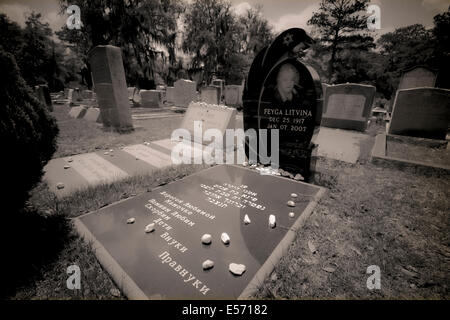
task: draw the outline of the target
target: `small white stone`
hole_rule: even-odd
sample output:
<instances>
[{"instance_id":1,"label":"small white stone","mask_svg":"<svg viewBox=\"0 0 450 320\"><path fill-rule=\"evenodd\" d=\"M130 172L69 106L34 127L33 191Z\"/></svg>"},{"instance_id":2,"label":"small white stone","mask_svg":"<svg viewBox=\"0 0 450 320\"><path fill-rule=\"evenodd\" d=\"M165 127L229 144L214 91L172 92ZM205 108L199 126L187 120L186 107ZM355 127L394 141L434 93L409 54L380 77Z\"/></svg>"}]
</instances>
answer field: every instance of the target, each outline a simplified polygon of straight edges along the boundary
<instances>
[{"instance_id":1,"label":"small white stone","mask_svg":"<svg viewBox=\"0 0 450 320\"><path fill-rule=\"evenodd\" d=\"M65 169L69 169L71 167L69 165L65 165L64 168Z\"/></svg>"},{"instance_id":2,"label":"small white stone","mask_svg":"<svg viewBox=\"0 0 450 320\"><path fill-rule=\"evenodd\" d=\"M110 294L115 297L120 297L120 291L118 289L114 288L110 289Z\"/></svg>"},{"instance_id":3,"label":"small white stone","mask_svg":"<svg viewBox=\"0 0 450 320\"><path fill-rule=\"evenodd\" d=\"M296 174L294 178L295 180L300 181L304 181L304 177L300 174Z\"/></svg>"},{"instance_id":4,"label":"small white stone","mask_svg":"<svg viewBox=\"0 0 450 320\"><path fill-rule=\"evenodd\" d=\"M135 218L130 218L127 220L127 224L133 224L135 222Z\"/></svg>"},{"instance_id":5,"label":"small white stone","mask_svg":"<svg viewBox=\"0 0 450 320\"><path fill-rule=\"evenodd\" d=\"M59 183L56 185L57 189L62 189L66 186L62 183Z\"/></svg>"},{"instance_id":6,"label":"small white stone","mask_svg":"<svg viewBox=\"0 0 450 320\"><path fill-rule=\"evenodd\" d=\"M275 215L270 215L269 218L269 227L271 228L275 228L276 224L276 219Z\"/></svg>"},{"instance_id":7,"label":"small white stone","mask_svg":"<svg viewBox=\"0 0 450 320\"><path fill-rule=\"evenodd\" d=\"M244 162L241 164L245 167L248 166L248 162Z\"/></svg>"},{"instance_id":8,"label":"small white stone","mask_svg":"<svg viewBox=\"0 0 450 320\"><path fill-rule=\"evenodd\" d=\"M291 193L291 197L293 198L297 198L299 196L295 193Z\"/></svg>"},{"instance_id":9,"label":"small white stone","mask_svg":"<svg viewBox=\"0 0 450 320\"><path fill-rule=\"evenodd\" d=\"M212 239L212 236L209 234L204 234L201 238L202 243L205 244L210 244Z\"/></svg>"},{"instance_id":10,"label":"small white stone","mask_svg":"<svg viewBox=\"0 0 450 320\"><path fill-rule=\"evenodd\" d=\"M155 223L151 223L149 224L145 227L145 231L146 233L150 233L154 231L155 229Z\"/></svg>"},{"instance_id":11,"label":"small white stone","mask_svg":"<svg viewBox=\"0 0 450 320\"><path fill-rule=\"evenodd\" d=\"M73 158L70 158L66 161L70 162L73 162Z\"/></svg>"},{"instance_id":12,"label":"small white stone","mask_svg":"<svg viewBox=\"0 0 450 320\"><path fill-rule=\"evenodd\" d=\"M287 205L290 207L295 207L295 202L291 200L287 202Z\"/></svg>"},{"instance_id":13,"label":"small white stone","mask_svg":"<svg viewBox=\"0 0 450 320\"><path fill-rule=\"evenodd\" d=\"M115 150L111 149L110 148L109 152L113 152Z\"/></svg>"},{"instance_id":14,"label":"small white stone","mask_svg":"<svg viewBox=\"0 0 450 320\"><path fill-rule=\"evenodd\" d=\"M214 267L214 263L213 261L208 259L209 260L204 261L202 265L203 269L206 270L210 269Z\"/></svg>"},{"instance_id":15,"label":"small white stone","mask_svg":"<svg viewBox=\"0 0 450 320\"><path fill-rule=\"evenodd\" d=\"M108 155L110 153L108 152L104 152L104 155Z\"/></svg>"},{"instance_id":16,"label":"small white stone","mask_svg":"<svg viewBox=\"0 0 450 320\"><path fill-rule=\"evenodd\" d=\"M221 235L221 239L224 244L227 245L230 243L230 238L227 233L222 233Z\"/></svg>"},{"instance_id":17,"label":"small white stone","mask_svg":"<svg viewBox=\"0 0 450 320\"><path fill-rule=\"evenodd\" d=\"M295 213L294 212L290 212L289 215L290 218L294 218L295 217Z\"/></svg>"},{"instance_id":18,"label":"small white stone","mask_svg":"<svg viewBox=\"0 0 450 320\"><path fill-rule=\"evenodd\" d=\"M246 271L246 266L242 264L230 263L229 266L229 270L232 274L240 276L241 275Z\"/></svg>"},{"instance_id":19,"label":"small white stone","mask_svg":"<svg viewBox=\"0 0 450 320\"><path fill-rule=\"evenodd\" d=\"M246 225L251 223L251 221L247 214L244 216L244 222Z\"/></svg>"}]
</instances>

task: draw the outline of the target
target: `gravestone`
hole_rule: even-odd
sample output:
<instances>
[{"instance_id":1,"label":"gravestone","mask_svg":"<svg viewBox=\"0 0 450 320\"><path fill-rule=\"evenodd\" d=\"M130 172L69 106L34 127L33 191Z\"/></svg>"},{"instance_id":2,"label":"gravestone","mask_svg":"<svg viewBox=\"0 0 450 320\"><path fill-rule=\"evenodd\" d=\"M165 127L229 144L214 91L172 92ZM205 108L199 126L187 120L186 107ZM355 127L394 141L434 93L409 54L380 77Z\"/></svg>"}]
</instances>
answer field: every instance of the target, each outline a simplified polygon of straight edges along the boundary
<instances>
[{"instance_id":1,"label":"gravestone","mask_svg":"<svg viewBox=\"0 0 450 320\"><path fill-rule=\"evenodd\" d=\"M254 294L265 278L269 276L277 262L288 249L298 230L309 216L324 193L324 188L279 177L260 175L257 171L237 166L222 165L213 167L132 198L109 206L75 219L76 228L83 238L93 246L93 250L100 262L128 298L133 299L227 299L246 298ZM239 276L231 273L228 266L233 263L245 265L245 272ZM213 241L209 244L203 244L201 239L204 234L210 234ZM206 270L201 266L205 260L211 260L214 264L212 268ZM220 239L223 232L228 234L230 241L226 246ZM276 219L275 227L269 227L269 215L274 215ZM295 200L295 208L287 205L289 200ZM291 199L291 193L299 194L299 198ZM146 234L146 226L154 222L154 231L150 225ZM250 223L244 223L245 215L250 219ZM135 223L126 223L132 217ZM289 216L289 212L294 212L294 217Z\"/></svg>"},{"instance_id":2,"label":"gravestone","mask_svg":"<svg viewBox=\"0 0 450 320\"><path fill-rule=\"evenodd\" d=\"M424 138L445 140L450 122L450 90L446 89L430 88L414 88L412 89L398 90L395 97L392 115L388 130L388 134L392 134Z\"/></svg>"},{"instance_id":3,"label":"gravestone","mask_svg":"<svg viewBox=\"0 0 450 320\"><path fill-rule=\"evenodd\" d=\"M225 98L225 104L228 105L233 106L242 105L243 86L239 85L228 85L226 86L225 87L225 94L224 92Z\"/></svg>"},{"instance_id":4,"label":"gravestone","mask_svg":"<svg viewBox=\"0 0 450 320\"><path fill-rule=\"evenodd\" d=\"M222 135L222 144L224 148L228 148L235 141L227 141L228 145L225 144L225 137L226 129L235 129L236 113L236 109L227 107L225 106L213 105L200 102L192 102L189 106L181 123L180 127L189 131L194 142L202 144L209 144L211 141L203 141L203 134L209 129L218 129ZM194 121L201 121L202 127L202 131L195 130ZM199 132L199 135L194 134Z\"/></svg>"},{"instance_id":5,"label":"gravestone","mask_svg":"<svg viewBox=\"0 0 450 320\"><path fill-rule=\"evenodd\" d=\"M305 179L309 178L314 163L311 159L316 146L311 141L313 135L318 133L322 112L322 96L320 79L316 71L311 67L306 65L297 58L296 51L308 47L312 40L302 29L293 28L283 32L267 47L262 50L255 58L250 69L247 79L243 97L244 125L245 130L253 129L259 132L258 139L258 156L262 153L266 155L272 154L271 147L270 134L264 137L264 129L270 130L279 130L279 167L290 172L300 173Z\"/></svg>"},{"instance_id":6,"label":"gravestone","mask_svg":"<svg viewBox=\"0 0 450 320\"><path fill-rule=\"evenodd\" d=\"M40 101L45 104L50 112L54 111L53 110L53 107L50 93L49 89L47 85L39 85L35 86L35 93Z\"/></svg>"},{"instance_id":7,"label":"gravestone","mask_svg":"<svg viewBox=\"0 0 450 320\"><path fill-rule=\"evenodd\" d=\"M175 106L188 107L191 102L193 101L197 101L196 83L197 82L188 80L182 79L178 79L174 84L175 93L174 96L174 102Z\"/></svg>"},{"instance_id":8,"label":"gravestone","mask_svg":"<svg viewBox=\"0 0 450 320\"><path fill-rule=\"evenodd\" d=\"M75 88L73 92L73 101L79 102L83 100L82 92L81 92L79 88Z\"/></svg>"},{"instance_id":9,"label":"gravestone","mask_svg":"<svg viewBox=\"0 0 450 320\"><path fill-rule=\"evenodd\" d=\"M82 94L82 98L85 99L95 99L95 95L93 91L89 90L83 90Z\"/></svg>"},{"instance_id":10,"label":"gravestone","mask_svg":"<svg viewBox=\"0 0 450 320\"><path fill-rule=\"evenodd\" d=\"M220 101L220 89L214 86L207 86L209 87L205 87L201 88L200 97L201 95L201 101L210 104L214 104L218 105Z\"/></svg>"},{"instance_id":11,"label":"gravestone","mask_svg":"<svg viewBox=\"0 0 450 320\"><path fill-rule=\"evenodd\" d=\"M101 116L104 127L113 129L124 132L133 130L133 127L127 89L124 69L122 60L121 49L113 46L108 45L106 46L98 46L92 49L89 53L89 57L94 85L98 103L101 111Z\"/></svg>"},{"instance_id":12,"label":"gravestone","mask_svg":"<svg viewBox=\"0 0 450 320\"><path fill-rule=\"evenodd\" d=\"M73 101L73 95L74 89L68 89L67 92L67 98L69 105L71 105Z\"/></svg>"},{"instance_id":13,"label":"gravestone","mask_svg":"<svg viewBox=\"0 0 450 320\"><path fill-rule=\"evenodd\" d=\"M348 84L343 84L327 86L324 101L324 108L321 125L327 127L361 131L365 131L367 127L367 123L370 116L374 97L376 89L373 86L347 83Z\"/></svg>"},{"instance_id":14,"label":"gravestone","mask_svg":"<svg viewBox=\"0 0 450 320\"><path fill-rule=\"evenodd\" d=\"M175 88L173 87L167 87L166 90L166 100L171 103L174 103L175 99Z\"/></svg>"},{"instance_id":15,"label":"gravestone","mask_svg":"<svg viewBox=\"0 0 450 320\"><path fill-rule=\"evenodd\" d=\"M84 116L84 119L88 121L93 122L101 123L100 113L100 109L99 108L91 107L92 108L88 108Z\"/></svg>"},{"instance_id":16,"label":"gravestone","mask_svg":"<svg viewBox=\"0 0 450 320\"><path fill-rule=\"evenodd\" d=\"M418 66L407 70L403 73L399 83L398 90L413 88L424 87L434 87L436 82L437 74L432 70L426 67L422 66Z\"/></svg>"},{"instance_id":17,"label":"gravestone","mask_svg":"<svg viewBox=\"0 0 450 320\"><path fill-rule=\"evenodd\" d=\"M163 92L159 90L140 90L141 102L141 106L145 108L158 108L162 106L163 104L163 100L162 102L163 96Z\"/></svg>"},{"instance_id":18,"label":"gravestone","mask_svg":"<svg viewBox=\"0 0 450 320\"><path fill-rule=\"evenodd\" d=\"M128 95L129 100L132 100L134 96L136 89L136 87L127 87Z\"/></svg>"},{"instance_id":19,"label":"gravestone","mask_svg":"<svg viewBox=\"0 0 450 320\"><path fill-rule=\"evenodd\" d=\"M83 106L75 106L77 107L72 107L69 112L69 115L70 117L78 119L83 118L86 113L87 109Z\"/></svg>"}]
</instances>

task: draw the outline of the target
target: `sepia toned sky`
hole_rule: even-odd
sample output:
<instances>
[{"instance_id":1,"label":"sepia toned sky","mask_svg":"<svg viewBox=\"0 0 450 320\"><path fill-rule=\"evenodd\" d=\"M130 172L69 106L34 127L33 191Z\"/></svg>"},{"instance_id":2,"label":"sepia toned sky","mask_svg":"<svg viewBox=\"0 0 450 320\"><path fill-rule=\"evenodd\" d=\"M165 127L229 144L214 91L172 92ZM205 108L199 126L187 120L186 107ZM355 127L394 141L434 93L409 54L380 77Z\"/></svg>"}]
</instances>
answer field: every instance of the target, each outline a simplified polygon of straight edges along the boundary
<instances>
[{"instance_id":1,"label":"sepia toned sky","mask_svg":"<svg viewBox=\"0 0 450 320\"><path fill-rule=\"evenodd\" d=\"M450 0L372 0L370 4L376 4L380 6L381 12L381 28L378 33L380 34L392 31L396 28L418 23L425 25L427 27L433 27L433 18L435 15L446 11L450 4ZM319 6L319 0L229 0L232 4L237 13L244 12L247 8L258 4L262 5L262 12L264 17L268 19L276 33L291 27L300 27L309 31L309 27L306 23ZM5 13L13 20L23 26L25 20L24 15L34 10L42 13L45 22L49 23L53 30L59 30L61 26L65 23L67 16L59 15L59 4L58 0L0 0L0 12Z\"/></svg>"}]
</instances>

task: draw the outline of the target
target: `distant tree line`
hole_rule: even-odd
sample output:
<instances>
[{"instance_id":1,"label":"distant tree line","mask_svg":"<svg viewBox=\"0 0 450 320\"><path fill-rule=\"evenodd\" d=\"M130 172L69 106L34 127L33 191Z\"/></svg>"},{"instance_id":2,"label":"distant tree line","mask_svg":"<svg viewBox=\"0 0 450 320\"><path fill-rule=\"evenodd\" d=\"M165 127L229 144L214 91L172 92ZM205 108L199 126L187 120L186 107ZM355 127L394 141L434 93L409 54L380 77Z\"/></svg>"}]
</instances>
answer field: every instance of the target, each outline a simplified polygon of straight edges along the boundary
<instances>
[{"instance_id":1,"label":"distant tree line","mask_svg":"<svg viewBox=\"0 0 450 320\"><path fill-rule=\"evenodd\" d=\"M238 15L228 0L194 0L190 2L179 0L60 0L61 14L67 15L66 10L68 5L77 4L81 10L82 29L69 29L65 26L54 35L48 24L42 23L40 14L32 13L27 19L25 28L21 28L4 14L0 14L0 47L14 55L23 77L31 85L47 83L52 91L59 90L72 81L81 83L89 87L91 83L88 56L89 50L96 46L109 44L121 47L128 84L150 89L161 83L172 85L177 78L193 78L200 82L209 83L213 77L223 78L229 84L240 84L245 77L255 55L274 38L274 33L268 22L261 14L261 7L252 7L243 14ZM396 29L395 31L383 34L376 39L375 33L367 28L367 7L370 0L322 0L318 9L307 22L312 27L312 35L317 41L302 59L318 70L323 82L331 83L355 82L375 85L379 93L389 98L396 88L402 71L416 65L424 65L439 70L437 86L449 88L449 58L450 10L434 17L434 27L430 30L419 24Z\"/></svg>"}]
</instances>

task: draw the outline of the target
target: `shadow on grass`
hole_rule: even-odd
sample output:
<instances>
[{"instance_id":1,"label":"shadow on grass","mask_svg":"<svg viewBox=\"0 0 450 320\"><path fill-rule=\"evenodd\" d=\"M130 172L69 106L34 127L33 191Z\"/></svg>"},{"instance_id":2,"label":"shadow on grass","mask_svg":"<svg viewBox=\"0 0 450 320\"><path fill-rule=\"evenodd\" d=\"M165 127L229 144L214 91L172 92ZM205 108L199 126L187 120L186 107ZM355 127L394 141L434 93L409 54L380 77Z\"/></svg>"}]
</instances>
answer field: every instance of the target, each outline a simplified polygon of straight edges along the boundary
<instances>
[{"instance_id":1,"label":"shadow on grass","mask_svg":"<svg viewBox=\"0 0 450 320\"><path fill-rule=\"evenodd\" d=\"M2 261L0 269L2 276L2 284L0 287L0 299L6 299L14 295L19 288L30 285L40 279L46 266L57 260L59 254L62 250L67 242L70 228L69 221L63 215L45 215L31 208L27 208L19 212L13 213L9 213L2 218L2 223L4 227L1 233L1 242L0 247L2 251Z\"/></svg>"}]
</instances>

